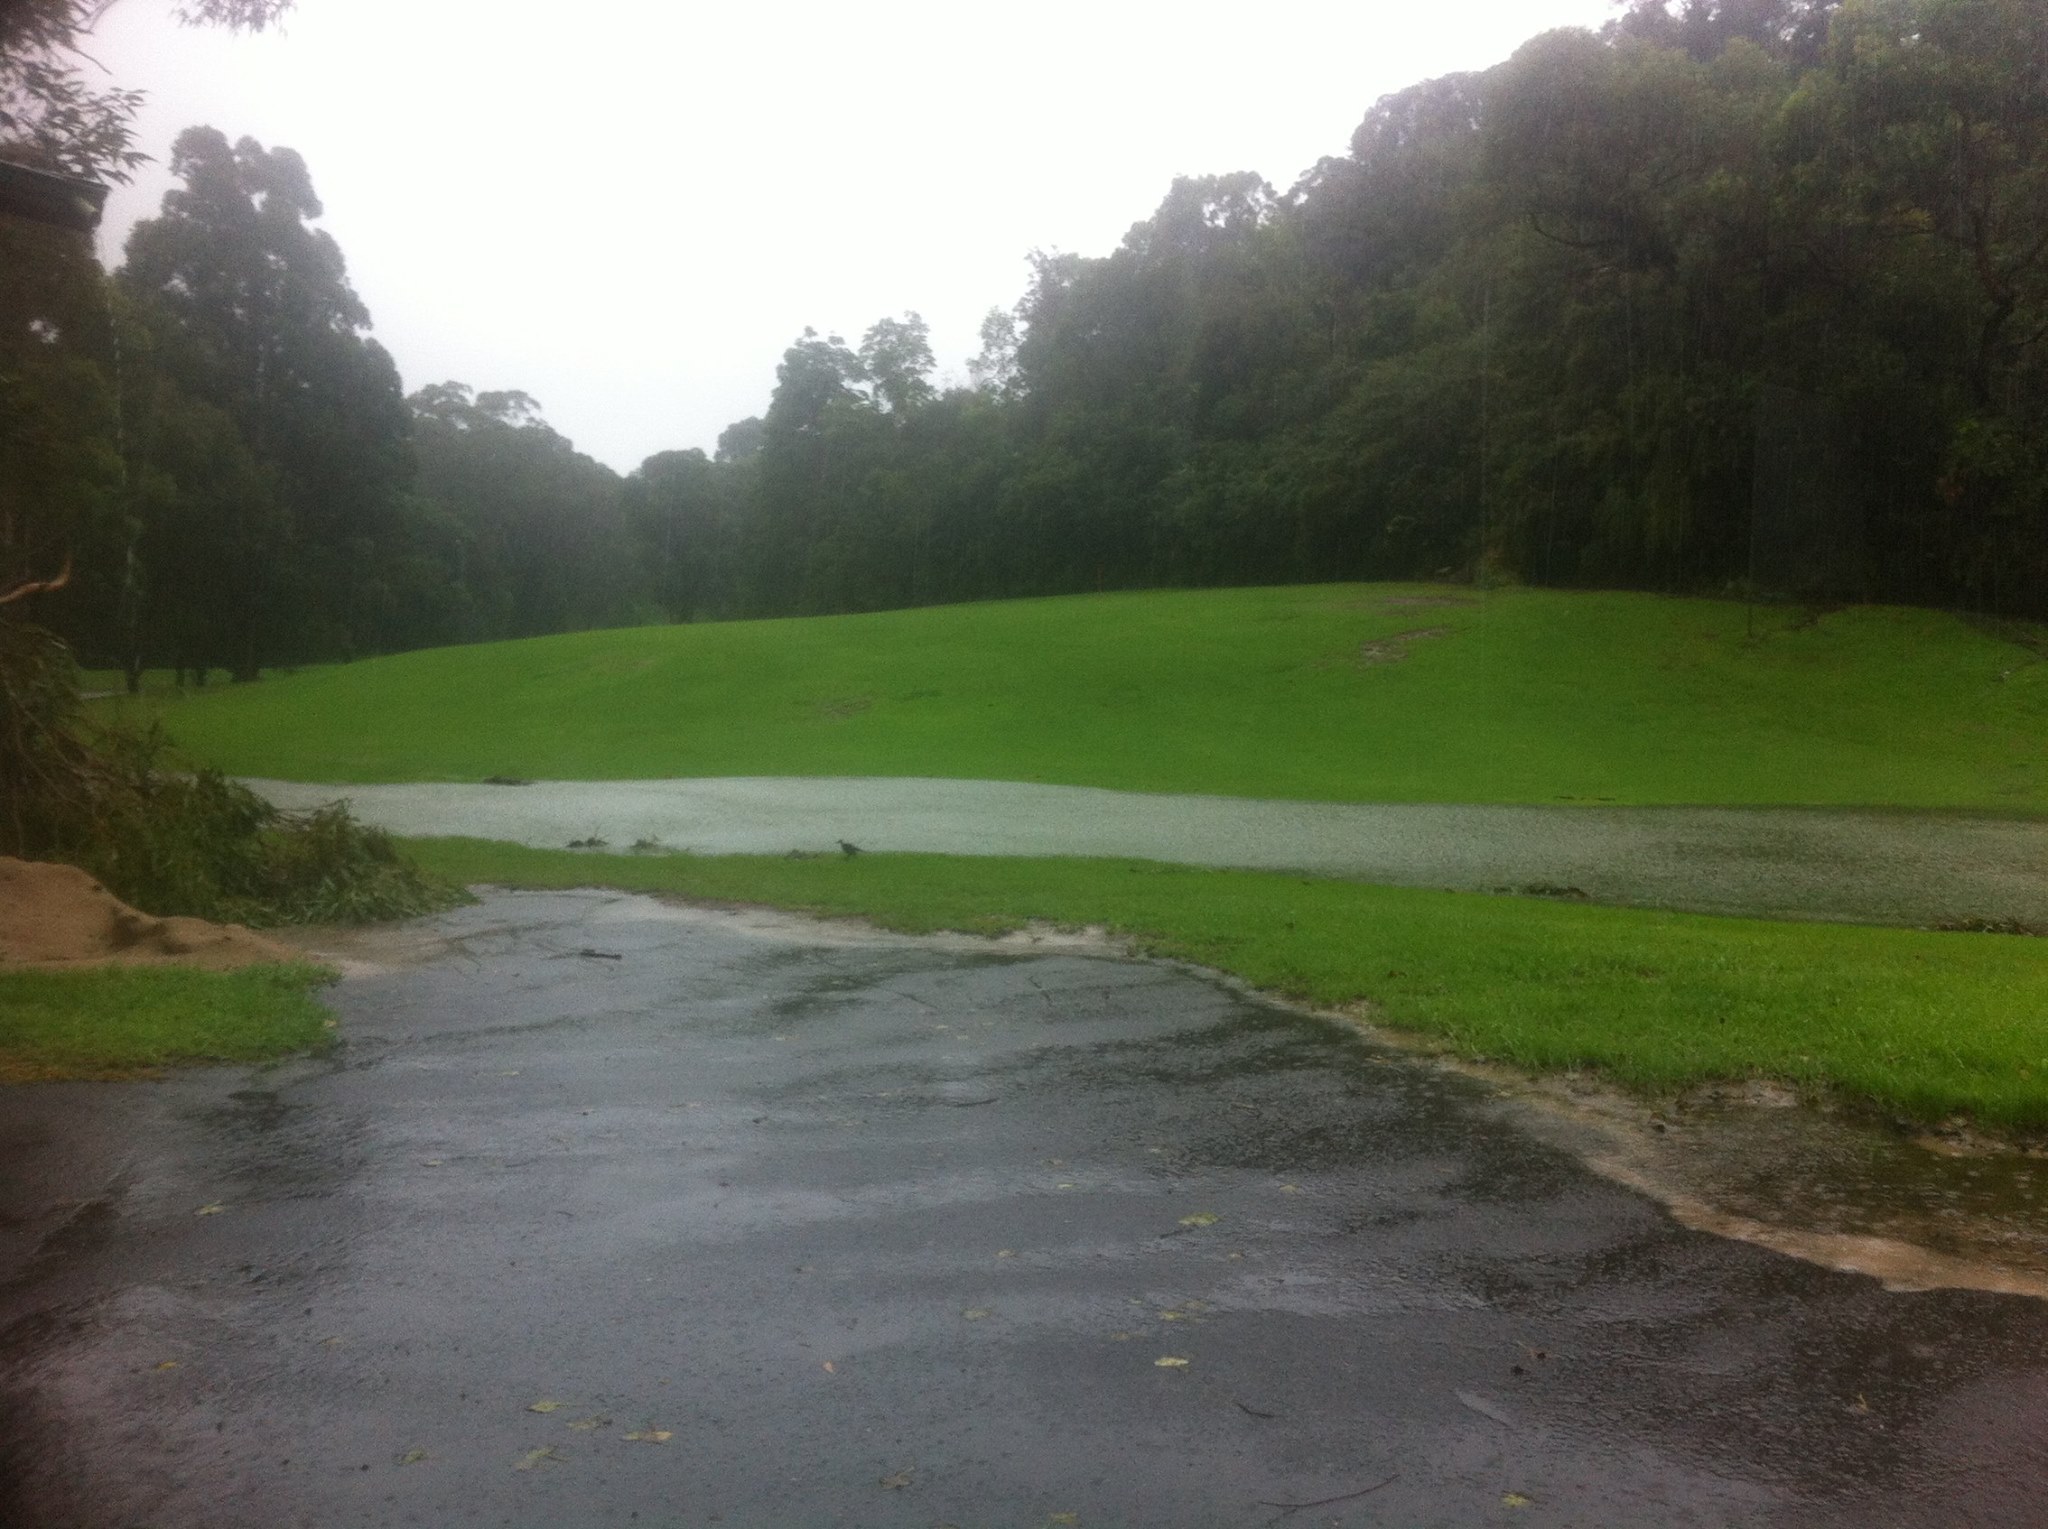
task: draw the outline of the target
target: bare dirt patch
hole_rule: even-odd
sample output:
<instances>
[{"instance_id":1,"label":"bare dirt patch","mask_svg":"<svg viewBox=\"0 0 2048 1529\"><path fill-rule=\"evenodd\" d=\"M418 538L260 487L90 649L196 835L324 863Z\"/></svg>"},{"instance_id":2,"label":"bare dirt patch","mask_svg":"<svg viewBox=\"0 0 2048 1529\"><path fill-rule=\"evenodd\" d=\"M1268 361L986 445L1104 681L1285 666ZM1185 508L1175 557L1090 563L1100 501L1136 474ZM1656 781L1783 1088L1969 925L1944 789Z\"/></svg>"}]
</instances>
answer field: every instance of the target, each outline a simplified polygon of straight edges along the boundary
<instances>
[{"instance_id":1,"label":"bare dirt patch","mask_svg":"<svg viewBox=\"0 0 2048 1529\"><path fill-rule=\"evenodd\" d=\"M845 697L821 699L815 704L819 717L827 721L846 721L870 711L876 702L871 694Z\"/></svg>"},{"instance_id":2,"label":"bare dirt patch","mask_svg":"<svg viewBox=\"0 0 2048 1529\"><path fill-rule=\"evenodd\" d=\"M1401 661L1407 657L1409 646L1416 642L1435 639L1450 635L1451 629L1445 626L1411 630L1362 642L1357 649L1357 661L1363 665L1375 665Z\"/></svg>"},{"instance_id":3,"label":"bare dirt patch","mask_svg":"<svg viewBox=\"0 0 2048 1529\"><path fill-rule=\"evenodd\" d=\"M1377 611L1397 609L1426 609L1468 607L1482 604L1481 597L1474 595L1452 594L1419 594L1413 595L1356 597L1335 603L1331 608L1344 611Z\"/></svg>"},{"instance_id":4,"label":"bare dirt patch","mask_svg":"<svg viewBox=\"0 0 2048 1529\"><path fill-rule=\"evenodd\" d=\"M0 970L58 970L94 964L185 964L218 971L263 963L286 963L302 959L295 951L245 928L186 917L155 918L120 901L84 872L73 867L0 857Z\"/></svg>"}]
</instances>

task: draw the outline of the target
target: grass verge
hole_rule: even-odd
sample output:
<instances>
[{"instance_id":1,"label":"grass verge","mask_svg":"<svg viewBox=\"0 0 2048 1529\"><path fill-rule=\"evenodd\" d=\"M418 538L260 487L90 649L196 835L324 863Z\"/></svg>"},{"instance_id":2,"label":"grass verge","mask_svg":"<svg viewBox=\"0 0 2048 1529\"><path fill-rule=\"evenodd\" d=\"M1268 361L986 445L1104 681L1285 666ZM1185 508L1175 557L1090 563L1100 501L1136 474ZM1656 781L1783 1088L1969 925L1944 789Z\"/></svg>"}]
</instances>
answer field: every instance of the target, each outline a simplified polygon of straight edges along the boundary
<instances>
[{"instance_id":1,"label":"grass verge","mask_svg":"<svg viewBox=\"0 0 2048 1529\"><path fill-rule=\"evenodd\" d=\"M321 1045L330 1034L328 1013L312 995L334 975L317 965L256 966L226 973L171 966L100 966L73 971L0 973L0 1082L120 1077L178 1064L261 1062Z\"/></svg>"},{"instance_id":2,"label":"grass verge","mask_svg":"<svg viewBox=\"0 0 2048 1529\"><path fill-rule=\"evenodd\" d=\"M865 854L853 859L583 855L458 838L407 841L427 870L460 882L543 888L597 885L867 919L909 933L949 928L991 935L1034 921L1103 925L1149 952L1214 967L1288 998L1332 1007L1369 1001L1375 1022L1430 1038L1459 1054L1538 1071L1589 1067L1638 1092L1663 1093L1715 1081L1769 1077L1926 1123L1964 1113L1989 1126L2033 1131L2048 1127L2048 940L1747 920L1394 888L1278 874L1177 867L1150 862Z\"/></svg>"},{"instance_id":3,"label":"grass verge","mask_svg":"<svg viewBox=\"0 0 2048 1529\"><path fill-rule=\"evenodd\" d=\"M416 652L207 690L100 703L114 714L158 718L192 755L233 774L316 781L657 778L744 775L940 776L1307 800L1875 805L2048 812L2048 664L2034 648L1936 612L1870 606L1818 613L1621 593L1330 585L1075 596L859 615L615 630Z\"/></svg>"}]
</instances>

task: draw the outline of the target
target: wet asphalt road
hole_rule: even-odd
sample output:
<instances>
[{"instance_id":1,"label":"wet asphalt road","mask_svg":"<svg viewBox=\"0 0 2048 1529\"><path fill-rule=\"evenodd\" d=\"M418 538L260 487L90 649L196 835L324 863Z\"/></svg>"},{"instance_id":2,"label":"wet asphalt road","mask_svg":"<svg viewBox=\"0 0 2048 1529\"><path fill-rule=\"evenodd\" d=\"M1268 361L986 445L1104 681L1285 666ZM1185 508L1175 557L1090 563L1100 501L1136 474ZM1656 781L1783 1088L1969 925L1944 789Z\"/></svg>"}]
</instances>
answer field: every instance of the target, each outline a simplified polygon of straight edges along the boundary
<instances>
[{"instance_id":1,"label":"wet asphalt road","mask_svg":"<svg viewBox=\"0 0 2048 1529\"><path fill-rule=\"evenodd\" d=\"M1086 955L904 939L592 893L504 896L434 922L455 944L427 964L350 979L335 991L344 1041L333 1056L264 1072L191 1074L154 1084L20 1087L0 1098L0 1522L11 1526L694 1525L2038 1525L2048 1522L2048 1305L1966 1291L1908 1295L1687 1230L1524 1134L1483 1089L1177 970Z\"/></svg>"},{"instance_id":2,"label":"wet asphalt road","mask_svg":"<svg viewBox=\"0 0 2048 1529\"><path fill-rule=\"evenodd\" d=\"M469 784L321 785L261 780L247 782L278 805L306 809L345 796L360 819L405 835L463 834L551 848L595 837L622 851L641 839L696 853L832 852L842 839L872 850L978 855L1114 856L1223 867L1299 870L1397 885L1485 891L1572 887L1595 901L1707 912L1920 925L1968 919L2048 924L2048 820L1865 809L1326 803L1143 793L1001 781L768 777L594 782L544 781L516 787Z\"/></svg>"}]
</instances>

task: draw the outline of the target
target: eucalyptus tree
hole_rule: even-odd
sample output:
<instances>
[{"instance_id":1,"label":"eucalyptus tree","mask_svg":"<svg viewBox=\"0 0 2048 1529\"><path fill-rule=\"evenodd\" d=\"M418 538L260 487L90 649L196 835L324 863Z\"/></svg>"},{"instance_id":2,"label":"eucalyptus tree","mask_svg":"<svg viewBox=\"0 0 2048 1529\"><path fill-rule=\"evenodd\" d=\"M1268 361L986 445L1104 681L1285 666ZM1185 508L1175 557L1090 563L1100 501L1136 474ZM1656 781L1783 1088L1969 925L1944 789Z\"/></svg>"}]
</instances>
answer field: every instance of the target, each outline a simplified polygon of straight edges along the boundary
<instances>
[{"instance_id":1,"label":"eucalyptus tree","mask_svg":"<svg viewBox=\"0 0 2048 1529\"><path fill-rule=\"evenodd\" d=\"M1020 338L1017 316L1014 311L992 306L984 316L977 332L982 348L968 363L968 373L975 387L998 399L1009 395L1017 378L1017 354Z\"/></svg>"},{"instance_id":2,"label":"eucalyptus tree","mask_svg":"<svg viewBox=\"0 0 2048 1529\"><path fill-rule=\"evenodd\" d=\"M451 578L465 609L465 640L486 640L621 624L650 612L620 506L620 479L611 469L581 453L546 421L539 402L521 390L476 390L451 380L419 389L410 397L420 496L448 517L453 527Z\"/></svg>"},{"instance_id":3,"label":"eucalyptus tree","mask_svg":"<svg viewBox=\"0 0 2048 1529\"><path fill-rule=\"evenodd\" d=\"M1957 598L1998 611L2041 610L2048 581L2048 14L2030 0L1860 0L1837 13L1826 67L1812 72L1788 106L1788 117L1807 144L1812 225L1820 230L1831 277L1852 281L1868 326L1871 435L1886 470L1871 492L1882 495L1879 554L1889 566L1920 575L1905 590L1913 598Z\"/></svg>"},{"instance_id":4,"label":"eucalyptus tree","mask_svg":"<svg viewBox=\"0 0 2048 1529\"><path fill-rule=\"evenodd\" d=\"M33 584L55 583L66 567L90 566L89 552L109 516L117 512L119 478L113 382L109 369L108 322L102 273L82 238L61 230L0 217L0 404L0 595Z\"/></svg>"},{"instance_id":5,"label":"eucalyptus tree","mask_svg":"<svg viewBox=\"0 0 2048 1529\"><path fill-rule=\"evenodd\" d=\"M937 393L929 379L936 365L929 341L929 327L919 314L912 310L899 319L883 317L865 332L859 350L860 370L878 407L899 418L931 402Z\"/></svg>"},{"instance_id":6,"label":"eucalyptus tree","mask_svg":"<svg viewBox=\"0 0 2048 1529\"><path fill-rule=\"evenodd\" d=\"M139 89L103 83L87 54L91 32L111 0L8 0L0 6L0 155L84 178L125 181L148 156L135 147L133 122L145 96ZM291 9L292 0L192 0L173 9L186 24L222 26L234 30L261 31Z\"/></svg>"},{"instance_id":7,"label":"eucalyptus tree","mask_svg":"<svg viewBox=\"0 0 2048 1529\"><path fill-rule=\"evenodd\" d=\"M1826 52L1830 19L1840 0L1633 0L1611 26L1612 34L1687 53L1700 62L1712 61L1740 40L1801 67L1816 64Z\"/></svg>"},{"instance_id":8,"label":"eucalyptus tree","mask_svg":"<svg viewBox=\"0 0 2048 1529\"><path fill-rule=\"evenodd\" d=\"M0 589L27 588L9 562L35 561L33 585L64 592L38 613L104 645L121 625L132 662L139 521L124 469L113 311L97 261L76 234L35 227L12 198L0 211L0 503ZM0 160L88 182L126 181L147 156L135 144L134 121L143 92L109 81L88 54L91 33L109 0L9 0L0 6ZM290 7L290 0L190 0L174 12L186 23L261 31Z\"/></svg>"},{"instance_id":9,"label":"eucalyptus tree","mask_svg":"<svg viewBox=\"0 0 2048 1529\"><path fill-rule=\"evenodd\" d=\"M322 210L304 162L295 152L195 126L178 135L170 166L184 183L165 194L160 216L135 225L119 277L127 289L165 312L176 335L165 361L184 389L233 418L253 457L273 476L275 504L234 531L236 555L212 589L235 633L231 666L239 679L281 656L341 656L378 645L370 606L384 561L405 537L403 491L411 475L407 418L395 365L368 333L370 317L347 280L343 254L330 234L311 225Z\"/></svg>"},{"instance_id":10,"label":"eucalyptus tree","mask_svg":"<svg viewBox=\"0 0 2048 1529\"><path fill-rule=\"evenodd\" d=\"M729 615L737 601L734 588L742 493L751 480L750 470L738 463L712 460L700 449L662 451L645 459L621 484L620 503L642 589L662 615L673 622Z\"/></svg>"}]
</instances>

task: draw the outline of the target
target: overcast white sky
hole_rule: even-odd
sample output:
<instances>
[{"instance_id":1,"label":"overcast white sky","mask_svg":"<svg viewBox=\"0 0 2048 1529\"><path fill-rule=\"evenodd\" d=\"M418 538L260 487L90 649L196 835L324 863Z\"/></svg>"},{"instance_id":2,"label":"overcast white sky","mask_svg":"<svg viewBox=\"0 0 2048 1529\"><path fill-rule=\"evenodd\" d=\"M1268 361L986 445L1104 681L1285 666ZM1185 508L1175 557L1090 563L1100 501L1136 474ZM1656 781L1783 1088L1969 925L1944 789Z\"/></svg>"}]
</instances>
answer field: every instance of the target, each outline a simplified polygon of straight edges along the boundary
<instances>
[{"instance_id":1,"label":"overcast white sky","mask_svg":"<svg viewBox=\"0 0 2048 1529\"><path fill-rule=\"evenodd\" d=\"M160 160L111 199L102 246L112 265L131 222L157 210L172 137L195 121L298 150L307 160L331 230L408 390L443 379L528 391L579 448L625 472L657 450L712 445L724 425L766 408L780 354L807 324L854 341L875 318L916 308L929 322L942 373L962 375L983 313L1021 296L1033 247L1103 254L1158 204L1174 175L1254 169L1283 189L1324 155L1339 154L1372 101L1425 77L1492 64L1547 26L1599 24L1611 0L1461 0L1461 4L1074 0L714 6L647 0L581 7L488 0L300 0L283 34L248 38L176 27L169 0L123 0L102 23L92 51L119 82L148 90L140 143Z\"/></svg>"}]
</instances>

